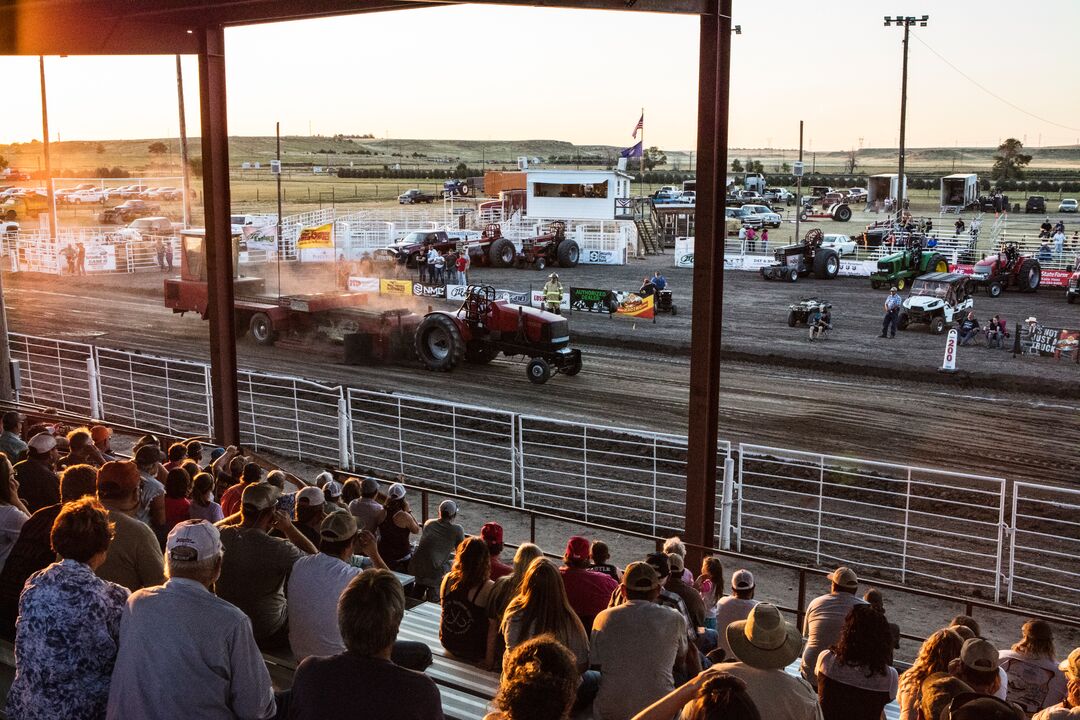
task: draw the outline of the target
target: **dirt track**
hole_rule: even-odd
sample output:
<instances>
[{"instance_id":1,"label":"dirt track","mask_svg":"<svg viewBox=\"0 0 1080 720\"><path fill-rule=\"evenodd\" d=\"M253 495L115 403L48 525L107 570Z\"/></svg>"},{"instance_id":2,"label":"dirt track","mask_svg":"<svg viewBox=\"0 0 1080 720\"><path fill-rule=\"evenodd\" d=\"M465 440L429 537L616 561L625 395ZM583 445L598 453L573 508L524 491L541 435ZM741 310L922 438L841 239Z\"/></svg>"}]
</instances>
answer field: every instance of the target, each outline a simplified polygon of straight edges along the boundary
<instances>
[{"instance_id":1,"label":"dirt track","mask_svg":"<svg viewBox=\"0 0 1080 720\"><path fill-rule=\"evenodd\" d=\"M952 469L1074 486L1080 466L1075 449L1080 443L1080 409L1075 398L1057 398L993 387L964 389L937 381L943 339L920 330L899 334L896 340L879 340L877 304L882 298L857 280L815 281L797 285L765 283L751 273L727 272L724 347L749 354L721 366L721 437L730 440ZM555 377L542 390L527 383L522 365L499 360L489 368L463 367L449 375L431 374L412 364L389 367L349 367L340 364L340 347L261 348L246 340L239 342L240 366L388 391L401 391L553 417L686 433L689 359L677 349L688 344L689 313L660 317L656 325L603 317L572 317L572 331L579 337L595 336L599 342L583 341L587 364L578 378ZM159 303L160 276L111 276L58 286L55 279L10 274L6 279L9 321L13 331L205 361L208 353L207 325L194 316L176 317ZM804 330L786 327L786 303L808 290L827 288L836 307L834 335L823 343L807 344ZM963 348L959 367L981 363L988 373L997 369L1071 383L1080 377L1079 367L1045 358L1012 359L1007 352ZM1080 317L1075 307L1064 303L1059 292L1046 291L1035 296L1005 295L996 302L1010 319L1032 311L1049 324ZM820 368L841 362L874 367L901 363L925 371L932 382L912 379L915 373L886 369L878 379L847 372L804 371L790 365L794 357ZM563 274L567 283L627 282L656 263L614 268L581 267ZM481 271L476 277L503 287L531 271ZM689 270L666 271L682 308L689 304L683 289L690 284ZM785 364L771 362L768 353L784 354ZM631 350L636 342L651 350Z\"/></svg>"}]
</instances>

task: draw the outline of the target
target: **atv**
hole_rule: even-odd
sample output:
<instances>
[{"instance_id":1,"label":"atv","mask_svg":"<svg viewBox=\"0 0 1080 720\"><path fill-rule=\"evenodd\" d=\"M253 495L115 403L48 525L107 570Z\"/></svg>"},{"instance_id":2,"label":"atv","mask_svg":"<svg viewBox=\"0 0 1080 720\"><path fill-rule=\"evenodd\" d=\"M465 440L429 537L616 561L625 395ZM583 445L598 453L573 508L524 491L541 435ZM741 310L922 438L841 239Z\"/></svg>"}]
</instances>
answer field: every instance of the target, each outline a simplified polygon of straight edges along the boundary
<instances>
[{"instance_id":1,"label":"atv","mask_svg":"<svg viewBox=\"0 0 1080 720\"><path fill-rule=\"evenodd\" d=\"M810 229L801 242L777 248L774 252L775 264L760 269L761 276L767 280L784 279L790 282L796 282L800 276L806 276L812 272L818 279L833 279L838 275L840 264L839 255L834 249L821 247L825 234L819 229Z\"/></svg>"},{"instance_id":2,"label":"atv","mask_svg":"<svg viewBox=\"0 0 1080 720\"><path fill-rule=\"evenodd\" d=\"M915 278L926 273L948 273L948 263L944 255L924 248L922 236L909 235L905 249L882 258L878 261L877 271L870 276L872 289L894 286L901 291Z\"/></svg>"},{"instance_id":3,"label":"atv","mask_svg":"<svg viewBox=\"0 0 1080 720\"><path fill-rule=\"evenodd\" d=\"M928 324L932 334L942 334L947 326L971 309L974 303L971 293L972 280L970 276L961 273L933 272L917 277L912 284L909 296L903 302L897 325L900 330L907 330L912 323Z\"/></svg>"},{"instance_id":4,"label":"atv","mask_svg":"<svg viewBox=\"0 0 1080 720\"><path fill-rule=\"evenodd\" d=\"M812 316L818 312L824 312L832 308L832 304L828 301L813 297L809 298L801 298L800 302L789 305L789 312L787 318L787 323L789 327L794 327L800 324L808 324Z\"/></svg>"},{"instance_id":5,"label":"atv","mask_svg":"<svg viewBox=\"0 0 1080 720\"><path fill-rule=\"evenodd\" d=\"M977 262L973 269L973 276L976 287L984 287L988 295L993 298L999 297L1003 290L1010 287L1015 287L1021 292L1035 292L1041 283L1041 267L1038 260L1021 255L1018 244L1013 241L1002 245L1002 250Z\"/></svg>"}]
</instances>

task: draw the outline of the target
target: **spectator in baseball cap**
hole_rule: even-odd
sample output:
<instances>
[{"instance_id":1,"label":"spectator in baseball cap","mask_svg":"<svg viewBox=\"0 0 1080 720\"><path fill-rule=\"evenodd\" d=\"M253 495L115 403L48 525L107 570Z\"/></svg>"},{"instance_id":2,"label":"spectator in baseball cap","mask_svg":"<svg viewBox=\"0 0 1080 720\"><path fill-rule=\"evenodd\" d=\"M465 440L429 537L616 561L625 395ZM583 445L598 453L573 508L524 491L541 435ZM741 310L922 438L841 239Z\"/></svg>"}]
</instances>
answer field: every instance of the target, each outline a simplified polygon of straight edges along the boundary
<instances>
[{"instance_id":1,"label":"spectator in baseball cap","mask_svg":"<svg viewBox=\"0 0 1080 720\"><path fill-rule=\"evenodd\" d=\"M379 484L375 478L366 477L361 480L360 498L349 503L348 510L357 518L358 526L362 529L375 533L385 517L385 510L382 504L378 502Z\"/></svg>"},{"instance_id":2,"label":"spectator in baseball cap","mask_svg":"<svg viewBox=\"0 0 1080 720\"><path fill-rule=\"evenodd\" d=\"M90 428L92 442L106 460L111 460L115 459L111 445L111 439L113 435L112 429L103 425L95 425Z\"/></svg>"},{"instance_id":3,"label":"spectator in baseball cap","mask_svg":"<svg viewBox=\"0 0 1080 720\"><path fill-rule=\"evenodd\" d=\"M503 536L503 527L497 522L484 523L480 531L481 538L487 543L491 560L491 579L496 580L513 572L512 567L502 562L499 556L504 549Z\"/></svg>"},{"instance_id":4,"label":"spectator in baseball cap","mask_svg":"<svg viewBox=\"0 0 1080 720\"><path fill-rule=\"evenodd\" d=\"M960 657L950 662L948 672L931 674L923 683L921 690L922 715L928 718L940 718L954 698L966 693L977 693L984 696L993 696L1000 686L999 667L999 652L988 640L976 637L965 641L961 648Z\"/></svg>"},{"instance_id":5,"label":"spectator in baseball cap","mask_svg":"<svg viewBox=\"0 0 1080 720\"><path fill-rule=\"evenodd\" d=\"M623 575L621 587L627 602L601 611L593 624L590 663L600 671L600 686L593 707L593 715L599 720L624 720L674 690L674 669L691 676L700 670L697 650L689 644L684 620L678 613L656 603L661 590L661 578L650 563L636 562L628 565ZM596 578L611 580L603 574L582 572Z\"/></svg>"},{"instance_id":6,"label":"spectator in baseball cap","mask_svg":"<svg viewBox=\"0 0 1080 720\"><path fill-rule=\"evenodd\" d=\"M717 602L716 625L718 633L717 649L723 651L722 655L718 653L714 655L710 654L710 659L717 661L735 659L732 649L728 643L726 631L727 626L734 622L746 619L751 611L759 603L754 599L755 589L755 579L751 572L745 569L739 569L734 572L731 577L732 594L723 597Z\"/></svg>"},{"instance_id":7,"label":"spectator in baseball cap","mask_svg":"<svg viewBox=\"0 0 1080 720\"><path fill-rule=\"evenodd\" d=\"M135 517L148 525L157 532L163 531L166 523L166 514L164 501L165 489L163 482L164 474L161 462L165 459L165 455L157 444L145 444L135 454L135 462L139 470L141 478L139 494L139 504L135 512Z\"/></svg>"},{"instance_id":8,"label":"spectator in baseball cap","mask_svg":"<svg viewBox=\"0 0 1080 720\"><path fill-rule=\"evenodd\" d=\"M277 509L276 505L280 490L269 483L252 483L245 486L241 499L241 524L221 528L221 541L225 552L221 574L216 586L218 596L236 605L251 619L254 636L261 649L284 647L288 640L287 607L284 589L285 582L295 562L305 555L317 552L311 542L295 527L287 514ZM279 530L286 539L270 536L270 529Z\"/></svg>"},{"instance_id":9,"label":"spectator in baseball cap","mask_svg":"<svg viewBox=\"0 0 1080 720\"><path fill-rule=\"evenodd\" d=\"M821 652L836 643L839 638L846 619L853 606L867 604L855 594L858 587L858 578L854 570L841 566L827 576L831 583L830 592L813 600L807 608L803 629L803 636L807 639L800 666L800 672L816 690L817 683L814 669Z\"/></svg>"},{"instance_id":10,"label":"spectator in baseball cap","mask_svg":"<svg viewBox=\"0 0 1080 720\"><path fill-rule=\"evenodd\" d=\"M417 595L429 601L437 601L439 588L443 578L450 570L452 561L456 548L464 539L464 531L461 525L454 522L458 513L457 504L452 500L448 499L440 502L438 518L425 521L418 544L409 563L409 573L416 577L414 582Z\"/></svg>"},{"instance_id":11,"label":"spectator in baseball cap","mask_svg":"<svg viewBox=\"0 0 1080 720\"><path fill-rule=\"evenodd\" d=\"M149 526L131 516L139 506L139 495L142 479L135 463L128 461L109 461L100 468L97 475L97 487L98 499L107 511L109 520L114 528L114 538L106 558L96 569L96 574L103 579L125 587L132 591L164 583L164 567L161 548L153 531Z\"/></svg>"},{"instance_id":12,"label":"spectator in baseball cap","mask_svg":"<svg viewBox=\"0 0 1080 720\"><path fill-rule=\"evenodd\" d=\"M565 589L572 608L578 615L587 633L591 630L593 622L598 613L606 608L613 593L620 587L619 583L607 575L590 571L591 563L591 545L587 538L580 536L573 536L568 541L563 558L562 572Z\"/></svg>"},{"instance_id":13,"label":"spectator in baseball cap","mask_svg":"<svg viewBox=\"0 0 1080 720\"><path fill-rule=\"evenodd\" d=\"M31 514L42 508L59 502L59 477L55 474L54 469L59 457L56 438L49 432L42 432L32 436L29 441L25 459L15 465L14 470L20 486L20 496Z\"/></svg>"},{"instance_id":14,"label":"spectator in baseball cap","mask_svg":"<svg viewBox=\"0 0 1080 720\"><path fill-rule=\"evenodd\" d=\"M122 718L151 717L219 717L272 718L277 708L269 674L252 634L251 626L241 610L209 592L222 569L223 549L218 528L203 520L189 520L178 523L168 534L165 553L168 581L160 586L140 590L130 597L120 628L121 642L109 694L108 717ZM171 682L166 675L145 672L147 668L183 668L185 682Z\"/></svg>"},{"instance_id":15,"label":"spectator in baseball cap","mask_svg":"<svg viewBox=\"0 0 1080 720\"><path fill-rule=\"evenodd\" d=\"M1017 704L1029 715L1064 700L1067 688L1067 680L1055 656L1054 640L1052 628L1046 621L1034 619L1024 623L1020 640L1009 649L1000 651L1000 664L1007 674L1007 700Z\"/></svg>"},{"instance_id":16,"label":"spectator in baseball cap","mask_svg":"<svg viewBox=\"0 0 1080 720\"><path fill-rule=\"evenodd\" d=\"M421 529L412 514L407 500L405 486L395 482L388 490L388 499L385 509L385 516L378 529L379 547L380 554L391 570L406 571L412 555L413 549L410 541L411 535L420 533Z\"/></svg>"},{"instance_id":17,"label":"spectator in baseball cap","mask_svg":"<svg viewBox=\"0 0 1080 720\"><path fill-rule=\"evenodd\" d=\"M323 521L326 516L324 491L317 486L313 485L304 487L296 493L294 524L298 530L308 538L317 549L320 544L320 531Z\"/></svg>"},{"instance_id":18,"label":"spectator in baseball cap","mask_svg":"<svg viewBox=\"0 0 1080 720\"><path fill-rule=\"evenodd\" d=\"M334 512L347 509L342 501L343 491L343 484L335 480L330 480L322 485L326 506L326 512Z\"/></svg>"}]
</instances>

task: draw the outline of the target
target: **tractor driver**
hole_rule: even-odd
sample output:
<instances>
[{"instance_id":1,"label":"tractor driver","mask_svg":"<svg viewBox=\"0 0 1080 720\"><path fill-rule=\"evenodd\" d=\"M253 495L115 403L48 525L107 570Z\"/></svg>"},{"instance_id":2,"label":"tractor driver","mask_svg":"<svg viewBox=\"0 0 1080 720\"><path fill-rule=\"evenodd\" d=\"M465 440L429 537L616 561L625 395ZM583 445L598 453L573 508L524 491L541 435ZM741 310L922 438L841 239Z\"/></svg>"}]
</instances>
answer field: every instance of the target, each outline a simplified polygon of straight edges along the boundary
<instances>
[{"instance_id":1,"label":"tractor driver","mask_svg":"<svg viewBox=\"0 0 1080 720\"><path fill-rule=\"evenodd\" d=\"M544 306L544 310L561 316L561 304L564 291L563 287L556 272L549 275L548 282L543 286Z\"/></svg>"},{"instance_id":2,"label":"tractor driver","mask_svg":"<svg viewBox=\"0 0 1080 720\"><path fill-rule=\"evenodd\" d=\"M653 295L658 291L652 279L647 276L643 278L643 283L637 294L643 299Z\"/></svg>"}]
</instances>

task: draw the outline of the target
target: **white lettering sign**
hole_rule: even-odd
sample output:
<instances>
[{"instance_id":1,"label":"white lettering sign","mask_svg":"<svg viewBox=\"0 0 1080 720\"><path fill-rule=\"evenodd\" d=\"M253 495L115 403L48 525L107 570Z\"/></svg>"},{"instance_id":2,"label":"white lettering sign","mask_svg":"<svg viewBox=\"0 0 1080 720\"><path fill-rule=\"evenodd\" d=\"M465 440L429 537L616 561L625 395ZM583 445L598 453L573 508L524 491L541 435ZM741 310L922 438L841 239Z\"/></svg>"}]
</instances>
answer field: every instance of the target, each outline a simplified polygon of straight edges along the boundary
<instances>
[{"instance_id":1,"label":"white lettering sign","mask_svg":"<svg viewBox=\"0 0 1080 720\"><path fill-rule=\"evenodd\" d=\"M956 359L958 334L955 328L949 331L946 344L943 362L941 369L942 372L956 372Z\"/></svg>"}]
</instances>

